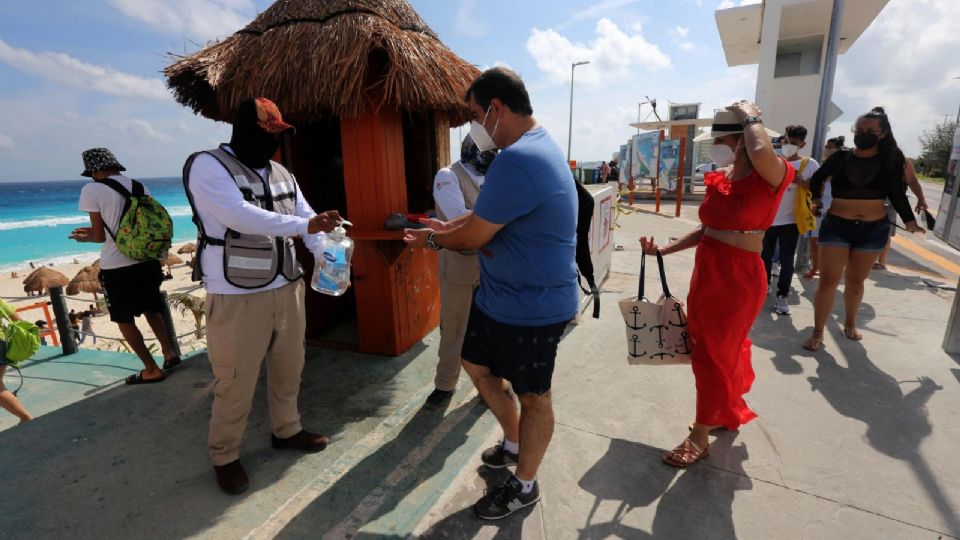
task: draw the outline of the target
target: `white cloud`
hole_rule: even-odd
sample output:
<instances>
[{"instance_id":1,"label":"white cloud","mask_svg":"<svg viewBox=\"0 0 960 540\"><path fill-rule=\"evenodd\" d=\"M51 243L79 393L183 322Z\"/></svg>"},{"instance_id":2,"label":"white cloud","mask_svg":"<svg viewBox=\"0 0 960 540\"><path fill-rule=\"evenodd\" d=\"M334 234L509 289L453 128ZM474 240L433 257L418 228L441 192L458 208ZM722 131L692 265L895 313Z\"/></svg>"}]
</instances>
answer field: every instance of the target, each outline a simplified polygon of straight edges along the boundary
<instances>
[{"instance_id":1,"label":"white cloud","mask_svg":"<svg viewBox=\"0 0 960 540\"><path fill-rule=\"evenodd\" d=\"M0 38L0 62L4 62L20 71L76 88L119 96L160 99L167 99L171 96L161 80L142 77L126 73L107 67L87 63L63 53L55 52L43 52L37 53L24 49L13 48Z\"/></svg>"},{"instance_id":2,"label":"white cloud","mask_svg":"<svg viewBox=\"0 0 960 540\"><path fill-rule=\"evenodd\" d=\"M609 17L616 13L621 7L637 3L641 0L603 0L603 1L578 9L576 14L572 16L557 26L557 28L562 29L566 28L580 21L595 19L599 17ZM635 31L639 32L639 28Z\"/></svg>"},{"instance_id":3,"label":"white cloud","mask_svg":"<svg viewBox=\"0 0 960 540\"><path fill-rule=\"evenodd\" d=\"M156 130L150 123L143 119L135 118L128 121L124 128L127 133L136 138L147 141L160 142L166 142L172 140L169 136Z\"/></svg>"},{"instance_id":4,"label":"white cloud","mask_svg":"<svg viewBox=\"0 0 960 540\"><path fill-rule=\"evenodd\" d=\"M0 132L0 150L11 150L15 147L11 138Z\"/></svg>"},{"instance_id":5,"label":"white cloud","mask_svg":"<svg viewBox=\"0 0 960 540\"><path fill-rule=\"evenodd\" d=\"M685 37L689 34L689 29L690 28L677 25L675 28L675 32L681 37Z\"/></svg>"},{"instance_id":6,"label":"white cloud","mask_svg":"<svg viewBox=\"0 0 960 540\"><path fill-rule=\"evenodd\" d=\"M734 0L725 0L719 4L717 8L718 10L722 9L726 9L738 6L743 6L761 3L762 0L741 0L738 5Z\"/></svg>"},{"instance_id":7,"label":"white cloud","mask_svg":"<svg viewBox=\"0 0 960 540\"><path fill-rule=\"evenodd\" d=\"M694 43L687 41L683 42L681 42L678 46L678 48L684 51L689 51L693 50L697 47Z\"/></svg>"},{"instance_id":8,"label":"white cloud","mask_svg":"<svg viewBox=\"0 0 960 540\"><path fill-rule=\"evenodd\" d=\"M488 34L488 30L486 22L480 14L478 8L478 0L461 0L455 19L455 29L458 34L467 37L481 37Z\"/></svg>"},{"instance_id":9,"label":"white cloud","mask_svg":"<svg viewBox=\"0 0 960 540\"><path fill-rule=\"evenodd\" d=\"M623 75L635 70L656 71L671 68L671 59L655 45L649 42L639 33L629 35L623 31L613 22L604 18L597 22L596 29L597 38L593 41L585 44L572 42L566 37L553 29L541 30L534 28L526 44L527 49L537 62L537 67L555 83L568 82L572 62L590 61L592 65L586 66L578 71L578 80L595 86L612 76Z\"/></svg>"},{"instance_id":10,"label":"white cloud","mask_svg":"<svg viewBox=\"0 0 960 540\"><path fill-rule=\"evenodd\" d=\"M185 34L192 38L204 41L229 35L246 26L256 11L251 0L110 0L110 3L127 16L148 24L158 29L172 33Z\"/></svg>"},{"instance_id":11,"label":"white cloud","mask_svg":"<svg viewBox=\"0 0 960 540\"><path fill-rule=\"evenodd\" d=\"M848 53L839 57L833 100L846 112L834 125L833 134L845 134L856 116L878 105L885 106L898 142L908 155L917 155L921 149L917 137L925 130L942 121L945 114L954 119L960 97L960 80L951 79L960 75L960 58L955 54L960 48L960 34L955 30L956 0L916 0L912 2L889 2L874 23L852 47ZM891 35L910 36L909 39L890 40Z\"/></svg>"}]
</instances>

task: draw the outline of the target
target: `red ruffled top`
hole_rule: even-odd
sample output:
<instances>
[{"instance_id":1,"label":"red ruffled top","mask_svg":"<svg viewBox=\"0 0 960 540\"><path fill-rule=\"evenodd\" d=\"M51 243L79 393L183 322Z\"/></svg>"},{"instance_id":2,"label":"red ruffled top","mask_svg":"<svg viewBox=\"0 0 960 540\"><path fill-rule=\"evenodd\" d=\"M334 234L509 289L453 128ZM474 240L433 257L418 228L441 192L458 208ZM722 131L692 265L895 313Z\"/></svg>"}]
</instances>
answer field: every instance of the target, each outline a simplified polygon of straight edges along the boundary
<instances>
[{"instance_id":1,"label":"red ruffled top","mask_svg":"<svg viewBox=\"0 0 960 540\"><path fill-rule=\"evenodd\" d=\"M785 179L776 190L754 170L748 177L735 181L728 180L722 171L707 172L704 176L706 186L706 195L699 208L699 217L702 224L715 229L748 231L768 229L772 224L785 191L795 177L795 171L792 165L785 161L786 168Z\"/></svg>"}]
</instances>

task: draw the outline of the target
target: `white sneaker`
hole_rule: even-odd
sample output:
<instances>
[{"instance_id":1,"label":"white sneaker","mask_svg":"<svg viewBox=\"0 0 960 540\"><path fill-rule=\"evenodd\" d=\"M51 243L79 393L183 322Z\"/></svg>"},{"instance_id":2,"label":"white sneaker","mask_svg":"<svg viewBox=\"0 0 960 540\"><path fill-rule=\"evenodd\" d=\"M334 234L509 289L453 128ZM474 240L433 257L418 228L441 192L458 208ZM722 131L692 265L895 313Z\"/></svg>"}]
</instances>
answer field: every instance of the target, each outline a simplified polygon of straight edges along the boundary
<instances>
[{"instance_id":1,"label":"white sneaker","mask_svg":"<svg viewBox=\"0 0 960 540\"><path fill-rule=\"evenodd\" d=\"M791 313L789 305L787 301L787 297L782 297L778 295L775 301L774 310L780 315L784 315L788 316L792 314Z\"/></svg>"},{"instance_id":2,"label":"white sneaker","mask_svg":"<svg viewBox=\"0 0 960 540\"><path fill-rule=\"evenodd\" d=\"M780 264L778 263L772 263L771 268L771 276L779 276L780 268Z\"/></svg>"}]
</instances>

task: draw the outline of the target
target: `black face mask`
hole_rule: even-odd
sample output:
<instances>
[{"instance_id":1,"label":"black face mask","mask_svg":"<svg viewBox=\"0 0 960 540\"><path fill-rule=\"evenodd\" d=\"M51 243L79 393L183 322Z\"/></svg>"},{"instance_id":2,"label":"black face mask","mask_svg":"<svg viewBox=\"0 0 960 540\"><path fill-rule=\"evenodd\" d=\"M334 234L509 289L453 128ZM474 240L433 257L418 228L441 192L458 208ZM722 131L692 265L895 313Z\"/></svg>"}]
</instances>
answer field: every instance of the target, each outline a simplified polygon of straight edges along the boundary
<instances>
[{"instance_id":1,"label":"black face mask","mask_svg":"<svg viewBox=\"0 0 960 540\"><path fill-rule=\"evenodd\" d=\"M861 150L864 150L872 148L878 145L879 141L879 136L874 133L860 133L855 135L854 140L855 147Z\"/></svg>"},{"instance_id":2,"label":"black face mask","mask_svg":"<svg viewBox=\"0 0 960 540\"><path fill-rule=\"evenodd\" d=\"M253 99L247 99L240 103L234 122L230 146L241 163L253 169L267 168L269 162L280 146L280 141L276 136L263 130L259 125L257 121L256 105Z\"/></svg>"}]
</instances>

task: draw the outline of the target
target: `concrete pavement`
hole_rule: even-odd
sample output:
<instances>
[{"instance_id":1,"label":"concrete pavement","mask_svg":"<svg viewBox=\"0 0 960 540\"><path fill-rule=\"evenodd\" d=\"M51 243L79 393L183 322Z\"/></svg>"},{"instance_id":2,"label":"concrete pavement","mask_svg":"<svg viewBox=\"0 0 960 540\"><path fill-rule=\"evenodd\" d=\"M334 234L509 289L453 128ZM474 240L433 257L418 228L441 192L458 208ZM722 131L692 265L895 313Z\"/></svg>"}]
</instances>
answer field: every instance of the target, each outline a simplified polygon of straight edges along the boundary
<instances>
[{"instance_id":1,"label":"concrete pavement","mask_svg":"<svg viewBox=\"0 0 960 540\"><path fill-rule=\"evenodd\" d=\"M761 417L737 432L719 434L706 461L684 472L663 465L659 454L682 440L694 409L693 379L688 366L643 367L627 365L622 321L615 302L635 290L640 256L636 238L643 234L665 240L696 227L695 207L687 207L680 219L643 211L619 217L612 276L604 285L602 318L573 327L561 344L554 382L557 429L540 475L543 501L497 523L480 522L469 509L488 484L501 481L506 473L480 468L479 451L496 440L500 431L465 378L447 411L425 411L419 407L431 389L437 333L402 357L391 359L311 349L300 399L306 426L335 435L326 452L305 456L271 450L262 384L248 426L243 458L252 479L251 491L238 498L220 494L213 481L204 446L209 407L209 370L202 356L190 360L164 384L148 387L109 387L51 408L34 423L0 431L0 506L0 538L61 538L409 538L960 538L960 469L954 460L960 435L960 361L939 350L953 294L956 277L947 269L896 246L891 271L872 274L859 316L865 339L858 343L844 339L838 325L842 302L829 324L824 351L809 353L799 346L811 327L813 282L794 281L793 317L777 317L765 308L751 333L757 382L747 399ZM685 299L693 260L693 250L666 258L671 291Z\"/></svg>"}]
</instances>

